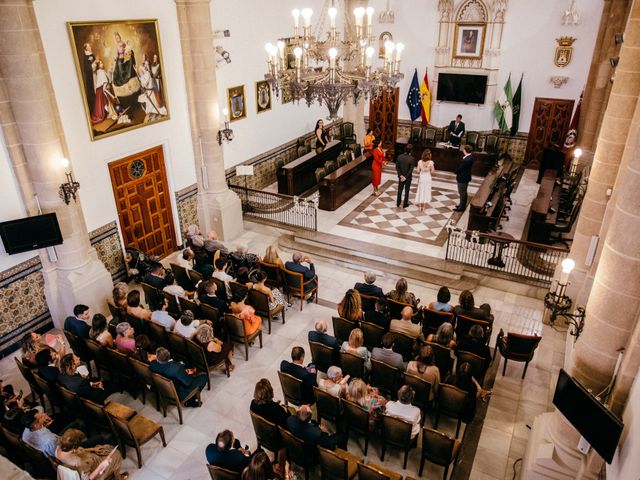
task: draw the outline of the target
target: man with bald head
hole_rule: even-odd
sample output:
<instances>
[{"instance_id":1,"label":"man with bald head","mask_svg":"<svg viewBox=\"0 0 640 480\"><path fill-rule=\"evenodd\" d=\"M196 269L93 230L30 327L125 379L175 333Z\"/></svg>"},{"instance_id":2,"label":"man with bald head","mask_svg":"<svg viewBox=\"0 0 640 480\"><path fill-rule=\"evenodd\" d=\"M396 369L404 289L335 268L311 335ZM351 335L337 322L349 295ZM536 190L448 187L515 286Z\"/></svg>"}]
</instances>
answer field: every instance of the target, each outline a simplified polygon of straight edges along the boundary
<instances>
[{"instance_id":1,"label":"man with bald head","mask_svg":"<svg viewBox=\"0 0 640 480\"><path fill-rule=\"evenodd\" d=\"M327 431L311 422L312 412L310 405L301 405L296 415L288 416L287 423L289 431L294 435L304 440L304 448L310 454L317 455L317 447L320 446L334 451L336 447L346 449L347 443L344 435L340 433L330 434Z\"/></svg>"},{"instance_id":2,"label":"man with bald head","mask_svg":"<svg viewBox=\"0 0 640 480\"><path fill-rule=\"evenodd\" d=\"M383 290L379 286L375 285L377 278L376 274L372 271L368 271L364 273L364 283L359 282L355 284L354 289L360 293L365 295L379 297L383 297L384 295Z\"/></svg>"},{"instance_id":3,"label":"man with bald head","mask_svg":"<svg viewBox=\"0 0 640 480\"><path fill-rule=\"evenodd\" d=\"M305 284L305 292L315 288L317 284L317 278L314 265L310 257L306 256L299 252L294 252L292 256L292 260L285 263L285 269L302 274ZM307 302L311 302L315 299L315 294L312 294L307 300ZM302 265L306 262L309 266Z\"/></svg>"},{"instance_id":4,"label":"man with bald head","mask_svg":"<svg viewBox=\"0 0 640 480\"><path fill-rule=\"evenodd\" d=\"M411 306L406 306L402 309L401 314L402 318L391 320L389 331L393 333L402 333L413 338L423 339L422 329L420 325L412 323L413 314L413 310Z\"/></svg>"},{"instance_id":5,"label":"man with bald head","mask_svg":"<svg viewBox=\"0 0 640 480\"><path fill-rule=\"evenodd\" d=\"M327 334L328 329L327 324L325 320L320 319L315 321L314 330L308 332L308 340L311 342L316 342L321 343L337 350L340 346L340 344L334 336Z\"/></svg>"}]
</instances>

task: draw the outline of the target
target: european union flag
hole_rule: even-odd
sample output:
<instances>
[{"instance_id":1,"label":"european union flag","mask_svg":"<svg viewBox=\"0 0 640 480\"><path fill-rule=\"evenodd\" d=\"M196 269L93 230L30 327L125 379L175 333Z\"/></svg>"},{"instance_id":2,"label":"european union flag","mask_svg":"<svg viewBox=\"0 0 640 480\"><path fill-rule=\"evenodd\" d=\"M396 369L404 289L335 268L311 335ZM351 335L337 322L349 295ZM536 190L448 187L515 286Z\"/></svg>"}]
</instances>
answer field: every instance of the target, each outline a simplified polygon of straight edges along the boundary
<instances>
[{"instance_id":1,"label":"european union flag","mask_svg":"<svg viewBox=\"0 0 640 480\"><path fill-rule=\"evenodd\" d=\"M421 116L421 106L420 89L417 74L417 69L415 69L414 74L411 85L407 97L406 102L410 112L410 115L412 122Z\"/></svg>"}]
</instances>

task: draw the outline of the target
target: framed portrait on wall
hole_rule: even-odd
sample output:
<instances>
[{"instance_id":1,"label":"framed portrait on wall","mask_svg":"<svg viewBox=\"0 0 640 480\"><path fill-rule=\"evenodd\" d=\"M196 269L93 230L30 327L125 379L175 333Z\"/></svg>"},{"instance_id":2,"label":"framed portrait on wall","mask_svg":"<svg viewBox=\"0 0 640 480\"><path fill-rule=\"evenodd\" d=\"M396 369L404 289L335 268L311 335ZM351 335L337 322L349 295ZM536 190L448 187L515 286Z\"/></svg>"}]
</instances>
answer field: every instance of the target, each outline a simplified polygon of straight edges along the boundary
<instances>
[{"instance_id":1,"label":"framed portrait on wall","mask_svg":"<svg viewBox=\"0 0 640 480\"><path fill-rule=\"evenodd\" d=\"M230 121L238 120L246 117L246 101L244 91L244 85L227 88L228 105L229 115Z\"/></svg>"},{"instance_id":2,"label":"framed portrait on wall","mask_svg":"<svg viewBox=\"0 0 640 480\"><path fill-rule=\"evenodd\" d=\"M385 58L385 47L384 45L386 41L393 41L393 37L391 33L387 31L380 33L379 40L379 57L380 59Z\"/></svg>"},{"instance_id":3,"label":"framed portrait on wall","mask_svg":"<svg viewBox=\"0 0 640 480\"><path fill-rule=\"evenodd\" d=\"M163 74L165 67L163 60L157 19L80 22L67 22L68 29L87 121L92 141L169 119L167 94Z\"/></svg>"},{"instance_id":4,"label":"framed portrait on wall","mask_svg":"<svg viewBox=\"0 0 640 480\"><path fill-rule=\"evenodd\" d=\"M271 91L269 83L266 81L257 81L256 84L256 109L257 113L262 113L271 109L272 100L271 97Z\"/></svg>"},{"instance_id":5,"label":"framed portrait on wall","mask_svg":"<svg viewBox=\"0 0 640 480\"><path fill-rule=\"evenodd\" d=\"M457 23L455 28L453 58L470 59L481 59L483 55L485 30L486 24Z\"/></svg>"}]
</instances>

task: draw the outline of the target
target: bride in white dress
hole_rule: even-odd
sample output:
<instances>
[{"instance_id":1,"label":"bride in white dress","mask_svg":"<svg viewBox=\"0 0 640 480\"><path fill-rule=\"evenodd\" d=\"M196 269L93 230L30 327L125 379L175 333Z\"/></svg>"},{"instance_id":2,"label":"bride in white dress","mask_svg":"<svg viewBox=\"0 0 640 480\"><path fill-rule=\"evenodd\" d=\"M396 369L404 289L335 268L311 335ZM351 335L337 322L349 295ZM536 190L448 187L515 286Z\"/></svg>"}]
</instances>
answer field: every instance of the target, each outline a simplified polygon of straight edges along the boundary
<instances>
[{"instance_id":1,"label":"bride in white dress","mask_svg":"<svg viewBox=\"0 0 640 480\"><path fill-rule=\"evenodd\" d=\"M428 149L423 152L422 157L417 166L417 171L419 174L419 178L415 200L415 203L420 211L424 211L427 204L431 202L432 174L435 172L434 163L431 159L431 151Z\"/></svg>"}]
</instances>

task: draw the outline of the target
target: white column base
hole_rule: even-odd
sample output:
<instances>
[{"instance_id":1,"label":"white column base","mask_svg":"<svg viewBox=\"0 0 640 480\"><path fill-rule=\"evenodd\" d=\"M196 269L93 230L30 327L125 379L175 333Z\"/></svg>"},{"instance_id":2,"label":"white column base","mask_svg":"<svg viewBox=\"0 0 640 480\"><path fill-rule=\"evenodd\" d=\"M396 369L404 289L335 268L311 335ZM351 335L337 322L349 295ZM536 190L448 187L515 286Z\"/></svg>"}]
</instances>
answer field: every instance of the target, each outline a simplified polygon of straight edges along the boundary
<instances>
[{"instance_id":1,"label":"white column base","mask_svg":"<svg viewBox=\"0 0 640 480\"><path fill-rule=\"evenodd\" d=\"M243 221L241 201L237 194L230 190L217 193L206 192L198 193L198 207L200 226L203 231L215 230L222 241L230 241L240 236L243 232Z\"/></svg>"}]
</instances>

